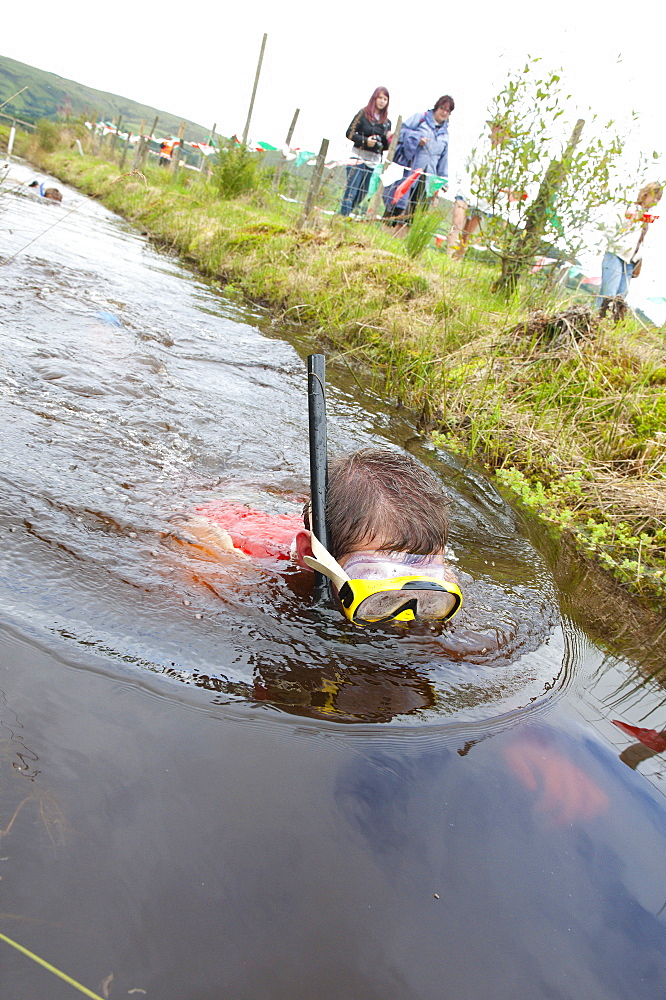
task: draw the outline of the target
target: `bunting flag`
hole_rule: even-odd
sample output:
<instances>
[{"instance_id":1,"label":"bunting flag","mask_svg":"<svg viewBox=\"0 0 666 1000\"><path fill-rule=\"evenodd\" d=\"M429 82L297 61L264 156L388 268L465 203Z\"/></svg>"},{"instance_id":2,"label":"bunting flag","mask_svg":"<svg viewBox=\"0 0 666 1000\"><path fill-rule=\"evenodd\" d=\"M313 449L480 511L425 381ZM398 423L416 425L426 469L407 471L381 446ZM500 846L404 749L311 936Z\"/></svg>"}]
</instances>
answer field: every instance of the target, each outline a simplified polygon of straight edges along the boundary
<instances>
[{"instance_id":1,"label":"bunting flag","mask_svg":"<svg viewBox=\"0 0 666 1000\"><path fill-rule=\"evenodd\" d=\"M432 197L443 187L448 185L448 178L428 174L426 177L426 191L427 197Z\"/></svg>"},{"instance_id":2,"label":"bunting flag","mask_svg":"<svg viewBox=\"0 0 666 1000\"><path fill-rule=\"evenodd\" d=\"M392 196L392 202L394 206L407 193L422 174L422 170L419 169L411 171L403 181L396 188Z\"/></svg>"},{"instance_id":3,"label":"bunting flag","mask_svg":"<svg viewBox=\"0 0 666 1000\"><path fill-rule=\"evenodd\" d=\"M380 162L375 165L371 176L369 180L367 195L366 198L371 198L376 192L379 186L380 181L382 178L383 164Z\"/></svg>"},{"instance_id":4,"label":"bunting flag","mask_svg":"<svg viewBox=\"0 0 666 1000\"><path fill-rule=\"evenodd\" d=\"M666 731L660 732L653 730L632 726L618 720L612 720L613 724L626 734L640 742L647 747L657 753L663 752L666 748Z\"/></svg>"},{"instance_id":5,"label":"bunting flag","mask_svg":"<svg viewBox=\"0 0 666 1000\"><path fill-rule=\"evenodd\" d=\"M257 142L256 151L276 151L277 147L262 141Z\"/></svg>"},{"instance_id":6,"label":"bunting flag","mask_svg":"<svg viewBox=\"0 0 666 1000\"><path fill-rule=\"evenodd\" d=\"M308 151L300 151L297 155L294 163L294 167L299 167L313 159L316 158L316 153Z\"/></svg>"},{"instance_id":7,"label":"bunting flag","mask_svg":"<svg viewBox=\"0 0 666 1000\"><path fill-rule=\"evenodd\" d=\"M205 156L209 156L217 152L217 149L213 146L203 142L193 142L188 144L197 149Z\"/></svg>"}]
</instances>

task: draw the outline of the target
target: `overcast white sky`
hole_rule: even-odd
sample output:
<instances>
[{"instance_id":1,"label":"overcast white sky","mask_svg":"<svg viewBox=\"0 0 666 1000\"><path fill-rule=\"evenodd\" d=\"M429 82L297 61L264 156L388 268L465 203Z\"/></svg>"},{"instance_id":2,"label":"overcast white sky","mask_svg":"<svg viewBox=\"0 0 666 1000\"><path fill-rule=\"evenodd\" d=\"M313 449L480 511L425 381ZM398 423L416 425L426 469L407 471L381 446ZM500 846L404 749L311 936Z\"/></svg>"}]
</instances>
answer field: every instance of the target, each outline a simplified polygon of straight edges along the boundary
<instances>
[{"instance_id":1,"label":"overcast white sky","mask_svg":"<svg viewBox=\"0 0 666 1000\"><path fill-rule=\"evenodd\" d=\"M332 156L344 157L348 145L344 137L349 121L379 83L388 87L391 120L425 110L443 93L453 94L457 104L450 123L450 176L456 175L483 128L487 107L509 70L517 68L527 55L540 56L545 69L561 68L580 117L589 118L589 107L603 119L628 120L635 109L640 117L631 142L648 154L655 150L661 155L648 179L666 179L666 131L662 56L660 46L662 8L652 1L637 10L635 23L626 3L586 4L570 0L548 5L522 0L449 6L427 0L416 3L388 1L373 7L346 0L324 5L305 0L199 5L158 5L140 0L118 0L111 5L69 0L31 0L28 16L18 4L4 5L0 53L102 90L107 90L216 128L223 134L242 134L263 32L269 36L250 132L250 139L282 145L295 108L301 108L293 145L316 151L323 136L330 139ZM642 276L633 283L632 299L666 293L666 196L661 206L663 216L649 235Z\"/></svg>"}]
</instances>

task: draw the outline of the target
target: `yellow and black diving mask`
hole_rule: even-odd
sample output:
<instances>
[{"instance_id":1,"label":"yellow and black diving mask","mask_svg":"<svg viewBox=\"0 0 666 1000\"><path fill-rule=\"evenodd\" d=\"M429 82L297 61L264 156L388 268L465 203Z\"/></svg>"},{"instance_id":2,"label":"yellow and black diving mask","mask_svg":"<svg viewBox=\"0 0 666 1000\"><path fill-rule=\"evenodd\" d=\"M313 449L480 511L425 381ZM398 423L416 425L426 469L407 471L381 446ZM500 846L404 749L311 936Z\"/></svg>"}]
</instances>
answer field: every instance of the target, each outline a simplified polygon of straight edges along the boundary
<instances>
[{"instance_id":1,"label":"yellow and black diving mask","mask_svg":"<svg viewBox=\"0 0 666 1000\"><path fill-rule=\"evenodd\" d=\"M335 586L345 614L350 621L360 626L395 621L412 621L443 622L454 616L462 604L462 595L458 586L446 578L449 574L441 555L421 555L399 552L361 551L352 553L344 569L311 532L312 557L306 556L304 560L309 567L327 576Z\"/></svg>"}]
</instances>

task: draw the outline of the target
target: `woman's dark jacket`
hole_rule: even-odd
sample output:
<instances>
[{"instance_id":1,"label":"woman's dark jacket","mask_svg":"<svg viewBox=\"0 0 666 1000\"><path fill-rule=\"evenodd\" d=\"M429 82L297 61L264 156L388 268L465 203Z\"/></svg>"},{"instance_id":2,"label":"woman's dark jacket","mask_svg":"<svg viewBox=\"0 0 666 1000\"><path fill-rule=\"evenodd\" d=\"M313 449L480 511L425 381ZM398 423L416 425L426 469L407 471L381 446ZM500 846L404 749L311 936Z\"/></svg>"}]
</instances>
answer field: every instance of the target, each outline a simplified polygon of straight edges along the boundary
<instances>
[{"instance_id":1,"label":"woman's dark jacket","mask_svg":"<svg viewBox=\"0 0 666 1000\"><path fill-rule=\"evenodd\" d=\"M350 125L346 134L355 147L373 152L380 153L388 149L389 143L388 135L392 124L388 119L383 123L376 121L372 122L366 117L364 108L356 114ZM367 139L372 136L379 136L381 141L373 147L367 145Z\"/></svg>"}]
</instances>

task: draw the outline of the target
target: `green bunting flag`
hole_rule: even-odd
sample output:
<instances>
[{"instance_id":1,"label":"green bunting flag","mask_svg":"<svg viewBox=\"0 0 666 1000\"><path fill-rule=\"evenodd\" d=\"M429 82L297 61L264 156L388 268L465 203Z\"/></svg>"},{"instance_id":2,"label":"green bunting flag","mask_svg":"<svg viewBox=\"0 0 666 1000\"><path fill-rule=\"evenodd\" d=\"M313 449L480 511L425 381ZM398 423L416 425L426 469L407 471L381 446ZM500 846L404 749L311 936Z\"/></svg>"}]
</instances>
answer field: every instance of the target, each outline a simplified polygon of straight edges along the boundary
<instances>
[{"instance_id":1,"label":"green bunting flag","mask_svg":"<svg viewBox=\"0 0 666 1000\"><path fill-rule=\"evenodd\" d=\"M441 177L436 175L426 175L426 191L427 197L433 197L440 189L448 184L448 178Z\"/></svg>"},{"instance_id":2,"label":"green bunting flag","mask_svg":"<svg viewBox=\"0 0 666 1000\"><path fill-rule=\"evenodd\" d=\"M370 177L367 194L367 198L371 198L375 193L377 191L383 170L384 165L380 162L374 166L372 176Z\"/></svg>"},{"instance_id":3,"label":"green bunting flag","mask_svg":"<svg viewBox=\"0 0 666 1000\"><path fill-rule=\"evenodd\" d=\"M317 153L306 151L299 151L294 162L294 166L298 167L306 163L310 160L316 157Z\"/></svg>"}]
</instances>

